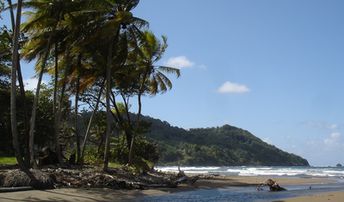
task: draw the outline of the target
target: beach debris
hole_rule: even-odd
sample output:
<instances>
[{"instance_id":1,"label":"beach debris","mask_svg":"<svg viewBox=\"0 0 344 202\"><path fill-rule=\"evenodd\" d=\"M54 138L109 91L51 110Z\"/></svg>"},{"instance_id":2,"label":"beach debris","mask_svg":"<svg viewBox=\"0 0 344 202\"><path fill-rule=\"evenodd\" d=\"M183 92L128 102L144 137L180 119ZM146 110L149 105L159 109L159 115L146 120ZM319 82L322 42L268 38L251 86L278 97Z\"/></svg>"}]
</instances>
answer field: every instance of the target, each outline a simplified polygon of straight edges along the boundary
<instances>
[{"instance_id":1,"label":"beach debris","mask_svg":"<svg viewBox=\"0 0 344 202\"><path fill-rule=\"evenodd\" d=\"M182 177L186 176L184 172L184 170L183 172L180 168L180 165L178 165L178 172L177 177Z\"/></svg>"},{"instance_id":2,"label":"beach debris","mask_svg":"<svg viewBox=\"0 0 344 202\"><path fill-rule=\"evenodd\" d=\"M199 176L192 176L190 177L185 174L184 171L181 170L179 164L178 166L178 171L179 171L177 175L177 180L175 180L175 184L177 185L182 183L186 183L190 185L194 184L199 178Z\"/></svg>"},{"instance_id":3,"label":"beach debris","mask_svg":"<svg viewBox=\"0 0 344 202\"><path fill-rule=\"evenodd\" d=\"M39 170L33 169L30 170L35 179L35 181L31 180L26 173L18 169L14 169L16 170L11 170L4 174L4 176L2 186L5 187L21 187L30 186L35 187L41 189L46 189L53 188L53 180L50 175Z\"/></svg>"},{"instance_id":4,"label":"beach debris","mask_svg":"<svg viewBox=\"0 0 344 202\"><path fill-rule=\"evenodd\" d=\"M41 188L33 185L29 177L23 172L18 169L0 167L0 189L6 187L25 187L30 186L35 189L61 188L65 187L72 188L99 188L122 189L135 189L158 188L175 188L181 183L194 184L199 178L199 176L178 176L172 173L165 173L152 170L152 171L141 173L134 173L132 172L124 166L120 168L110 168L108 171L104 172L100 167L88 165L81 166L73 166L57 168L56 166L46 166L38 170L31 170L32 173L39 182L43 182ZM10 191L7 188L3 191Z\"/></svg>"},{"instance_id":5,"label":"beach debris","mask_svg":"<svg viewBox=\"0 0 344 202\"><path fill-rule=\"evenodd\" d=\"M191 177L184 175L186 176L183 176L179 178L175 181L175 185L176 183L177 185L182 183L186 183L190 185L194 184L199 178L199 176L191 176Z\"/></svg>"},{"instance_id":6,"label":"beach debris","mask_svg":"<svg viewBox=\"0 0 344 202\"><path fill-rule=\"evenodd\" d=\"M268 186L270 191L285 191L286 189L282 187L275 181L271 179L268 179L266 180L262 183L258 185L256 189L258 190L256 191L262 191L264 186Z\"/></svg>"},{"instance_id":7,"label":"beach debris","mask_svg":"<svg viewBox=\"0 0 344 202\"><path fill-rule=\"evenodd\" d=\"M43 147L38 153L38 164L39 166L54 165L58 164L58 158L57 153L53 151L48 147Z\"/></svg>"}]
</instances>

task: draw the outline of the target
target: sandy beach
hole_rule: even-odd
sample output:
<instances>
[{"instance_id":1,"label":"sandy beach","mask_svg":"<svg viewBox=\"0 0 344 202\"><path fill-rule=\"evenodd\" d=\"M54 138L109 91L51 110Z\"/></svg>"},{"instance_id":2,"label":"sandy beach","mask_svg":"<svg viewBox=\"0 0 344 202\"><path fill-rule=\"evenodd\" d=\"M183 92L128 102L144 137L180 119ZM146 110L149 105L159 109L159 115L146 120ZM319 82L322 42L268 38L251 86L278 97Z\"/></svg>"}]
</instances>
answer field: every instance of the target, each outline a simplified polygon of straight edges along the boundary
<instances>
[{"instance_id":1,"label":"sandy beach","mask_svg":"<svg viewBox=\"0 0 344 202\"><path fill-rule=\"evenodd\" d=\"M0 201L62 201L66 202L83 201L88 202L119 201L126 201L139 200L146 196L154 196L165 195L178 192L202 189L222 188L230 186L244 187L245 186L254 186L264 181L267 177L243 177L235 176L227 177L218 176L201 179L193 185L182 185L177 188L149 189L147 190L117 190L97 188L87 189L83 189L67 188L41 191L37 190L28 191L12 192L0 193ZM275 178L280 185L304 185L324 183L334 183L335 181L325 178ZM332 201L336 201L342 197L344 197L344 193L340 192L333 192L329 193L319 194L312 196L301 197L284 200L287 201L323 201L328 198Z\"/></svg>"},{"instance_id":2,"label":"sandy beach","mask_svg":"<svg viewBox=\"0 0 344 202\"><path fill-rule=\"evenodd\" d=\"M336 202L343 202L344 200L344 191L340 191L336 192L328 192L311 195L310 195L299 197L292 198L281 200L278 201L291 202L310 202L308 201L317 202L323 202L327 201Z\"/></svg>"}]
</instances>

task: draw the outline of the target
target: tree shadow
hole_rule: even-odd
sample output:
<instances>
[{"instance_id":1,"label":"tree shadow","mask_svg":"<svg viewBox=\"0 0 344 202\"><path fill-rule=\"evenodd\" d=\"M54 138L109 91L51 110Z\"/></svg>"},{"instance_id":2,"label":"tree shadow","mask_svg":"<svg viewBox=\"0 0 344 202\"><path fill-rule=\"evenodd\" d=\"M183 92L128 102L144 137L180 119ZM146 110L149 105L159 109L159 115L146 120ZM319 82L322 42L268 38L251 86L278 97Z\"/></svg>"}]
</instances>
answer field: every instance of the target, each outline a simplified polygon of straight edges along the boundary
<instances>
[{"instance_id":1,"label":"tree shadow","mask_svg":"<svg viewBox=\"0 0 344 202\"><path fill-rule=\"evenodd\" d=\"M118 201L130 201L137 200L144 197L150 195L145 193L141 190L116 190L105 188L76 189L72 188L71 189L65 188L64 189L46 190L36 190L32 191L18 192L2 193L0 196L0 201L6 201L10 202L12 201L35 202L46 202L50 201L65 202L81 202L85 201L90 202L95 202Z\"/></svg>"}]
</instances>

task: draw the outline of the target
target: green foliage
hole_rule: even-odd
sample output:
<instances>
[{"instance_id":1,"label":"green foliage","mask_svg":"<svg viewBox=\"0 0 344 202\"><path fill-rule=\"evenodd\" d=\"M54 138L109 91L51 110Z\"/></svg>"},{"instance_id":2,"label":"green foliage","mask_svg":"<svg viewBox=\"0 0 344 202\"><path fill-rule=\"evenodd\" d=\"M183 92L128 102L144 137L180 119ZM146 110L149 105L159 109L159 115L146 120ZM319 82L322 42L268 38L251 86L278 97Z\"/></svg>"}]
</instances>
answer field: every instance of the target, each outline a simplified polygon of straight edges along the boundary
<instances>
[{"instance_id":1,"label":"green foliage","mask_svg":"<svg viewBox=\"0 0 344 202\"><path fill-rule=\"evenodd\" d=\"M8 87L10 75L11 59L11 38L10 31L4 26L2 27L0 27L0 88L4 88Z\"/></svg>"},{"instance_id":2,"label":"green foliage","mask_svg":"<svg viewBox=\"0 0 344 202\"><path fill-rule=\"evenodd\" d=\"M101 165L102 161L102 158L99 158L99 155L96 147L95 146L91 146L91 147L86 148L85 153L84 163L89 164Z\"/></svg>"},{"instance_id":3,"label":"green foliage","mask_svg":"<svg viewBox=\"0 0 344 202\"><path fill-rule=\"evenodd\" d=\"M52 106L51 89L48 88L48 86L43 86L39 102L38 104L37 117L36 135L35 142L37 148L41 148L45 146L49 146L53 145L54 121L54 115L52 112L53 107ZM0 138L0 154L7 155L13 154L12 145L12 141L10 123L10 96L9 85L4 88L0 88L0 129L1 133ZM24 125L24 99L20 96L18 96L17 101L17 107L18 127L20 134L21 149L25 150L27 147L25 136ZM31 108L34 96L31 91L26 91L26 101L27 106ZM69 105L66 103L64 113L68 116ZM66 139L65 142L70 141L69 139ZM67 132L62 130L65 134Z\"/></svg>"},{"instance_id":4,"label":"green foliage","mask_svg":"<svg viewBox=\"0 0 344 202\"><path fill-rule=\"evenodd\" d=\"M264 142L247 131L242 129L227 125L220 127L186 130L179 128L170 126L167 122L163 122L146 116L144 120L152 122L151 130L146 135L146 137L158 142L160 154L159 164L164 165L196 165L203 166L207 165L230 166L252 165L279 166L308 165L308 161L296 155L285 152L275 147Z\"/></svg>"},{"instance_id":5,"label":"green foliage","mask_svg":"<svg viewBox=\"0 0 344 202\"><path fill-rule=\"evenodd\" d=\"M17 164L17 161L15 157L0 157L0 165L13 165Z\"/></svg>"},{"instance_id":6,"label":"green foliage","mask_svg":"<svg viewBox=\"0 0 344 202\"><path fill-rule=\"evenodd\" d=\"M163 36L161 40L148 30L148 22L137 17L131 12L138 4L140 0L102 1L82 0L78 1L68 0L61 1L49 0L29 0L23 2L23 6L27 12L26 18L20 27L22 40L19 51L21 58L28 61L37 60L35 68L39 82L47 72L52 76L54 88L48 88L40 83L35 94L28 92L26 99L18 97L18 123L12 123L18 125L21 148L17 155L30 153L30 161L34 162L34 151L44 146L48 146L58 154L59 160L62 165L61 151L71 155L76 148L79 163L80 152L80 141L85 132L85 126L86 119L79 117L78 102L79 97L93 107L95 102L100 99L101 105L90 132L89 145L86 150L86 162L96 163L100 159L108 159L108 149L104 150L104 144L109 142L110 133L118 133L111 136L111 159L120 162L134 163L137 169L145 170L158 160L158 151L156 145L145 139L142 135L146 130L146 125L139 120L142 108L141 97L145 95L154 95L165 92L172 88L172 83L166 75L171 74L180 77L180 70L172 67L163 67L155 66L156 62L160 60L167 47L167 39ZM3 102L0 127L5 135L0 136L2 150L11 153L9 118L9 75L11 63L11 33L3 26L0 35L0 76L2 95L0 102ZM130 120L129 109L137 101L139 115L134 119ZM71 108L69 100L75 94L74 115L71 115ZM27 116L24 124L23 108L26 103L26 113L33 121L29 122ZM124 105L118 104L117 99L123 99ZM103 112L104 108L111 109L107 115ZM30 129L30 133L23 131L24 126ZM28 142L33 143L33 147L28 150ZM104 167L106 169L107 160L105 160ZM1 11L4 4L0 4ZM100 88L102 93L97 93Z\"/></svg>"}]
</instances>

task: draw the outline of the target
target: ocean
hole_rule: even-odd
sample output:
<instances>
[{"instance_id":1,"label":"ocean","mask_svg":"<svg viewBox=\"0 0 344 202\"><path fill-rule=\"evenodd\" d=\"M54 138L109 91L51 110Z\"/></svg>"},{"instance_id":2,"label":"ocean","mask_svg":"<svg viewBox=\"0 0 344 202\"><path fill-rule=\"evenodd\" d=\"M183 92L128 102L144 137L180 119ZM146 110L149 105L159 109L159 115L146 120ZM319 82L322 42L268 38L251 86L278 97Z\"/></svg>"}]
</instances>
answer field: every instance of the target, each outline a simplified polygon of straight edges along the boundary
<instances>
[{"instance_id":1,"label":"ocean","mask_svg":"<svg viewBox=\"0 0 344 202\"><path fill-rule=\"evenodd\" d=\"M217 201L246 202L279 201L280 199L324 192L335 191L344 191L344 167L275 167L271 166L257 167L248 167L244 166L236 167L179 167L187 174L209 174L231 176L252 176L287 177L306 177L304 178L313 177L328 178L335 179L338 183L322 184L312 184L312 189L309 189L309 186L305 185L292 185L284 186L288 190L281 192L257 191L255 186L231 187L231 186L224 188L200 189L169 194L158 196L146 196L135 201L169 201L173 202L196 201ZM154 169L169 172L178 172L178 166L159 166Z\"/></svg>"},{"instance_id":2,"label":"ocean","mask_svg":"<svg viewBox=\"0 0 344 202\"><path fill-rule=\"evenodd\" d=\"M272 166L253 167L247 166L223 167L216 167L211 166L207 167L181 167L179 168L187 174L216 174L228 176L266 176L293 177L291 176L298 177L331 177L340 179L344 179L344 167L304 167L296 166L292 167ZM157 166L155 169L166 172L178 172L178 166Z\"/></svg>"}]
</instances>

